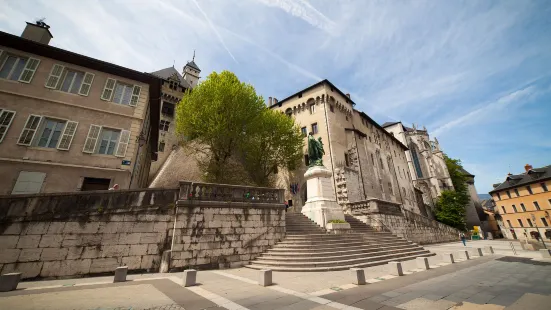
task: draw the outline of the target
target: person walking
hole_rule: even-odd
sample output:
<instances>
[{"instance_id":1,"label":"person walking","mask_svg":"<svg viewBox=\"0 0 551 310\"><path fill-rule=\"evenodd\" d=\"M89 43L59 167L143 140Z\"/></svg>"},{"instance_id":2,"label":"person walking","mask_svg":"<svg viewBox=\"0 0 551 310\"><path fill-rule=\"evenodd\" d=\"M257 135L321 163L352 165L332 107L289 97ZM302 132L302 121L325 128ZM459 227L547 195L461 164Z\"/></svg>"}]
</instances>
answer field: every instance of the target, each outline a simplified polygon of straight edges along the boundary
<instances>
[{"instance_id":1,"label":"person walking","mask_svg":"<svg viewBox=\"0 0 551 310\"><path fill-rule=\"evenodd\" d=\"M464 233L462 232L460 232L459 236L461 240L462 241L464 246L466 246L466 237Z\"/></svg>"}]
</instances>

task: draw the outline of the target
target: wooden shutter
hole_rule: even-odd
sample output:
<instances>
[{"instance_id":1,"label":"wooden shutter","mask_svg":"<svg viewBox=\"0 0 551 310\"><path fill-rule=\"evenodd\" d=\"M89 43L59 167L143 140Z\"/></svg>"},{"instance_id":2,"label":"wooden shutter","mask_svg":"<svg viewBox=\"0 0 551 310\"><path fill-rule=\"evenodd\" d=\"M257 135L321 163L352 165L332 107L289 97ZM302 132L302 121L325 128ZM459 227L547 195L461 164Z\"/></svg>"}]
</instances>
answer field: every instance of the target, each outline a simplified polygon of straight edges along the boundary
<instances>
[{"instance_id":1,"label":"wooden shutter","mask_svg":"<svg viewBox=\"0 0 551 310\"><path fill-rule=\"evenodd\" d=\"M47 79L45 86L46 88L55 89L56 89L58 85L60 82L61 78L64 68L64 66L55 63L51 70L49 77Z\"/></svg>"},{"instance_id":2,"label":"wooden shutter","mask_svg":"<svg viewBox=\"0 0 551 310\"><path fill-rule=\"evenodd\" d=\"M86 153L94 153L102 127L97 125L91 125L84 145L83 152Z\"/></svg>"},{"instance_id":3,"label":"wooden shutter","mask_svg":"<svg viewBox=\"0 0 551 310\"><path fill-rule=\"evenodd\" d=\"M9 128L10 127L16 113L15 111L5 110L0 109L0 143L2 142Z\"/></svg>"},{"instance_id":4,"label":"wooden shutter","mask_svg":"<svg viewBox=\"0 0 551 310\"><path fill-rule=\"evenodd\" d=\"M17 144L21 145L30 146L33 140L40 123L42 118L43 117L38 115L34 115L30 114L24 127L19 138Z\"/></svg>"},{"instance_id":5,"label":"wooden shutter","mask_svg":"<svg viewBox=\"0 0 551 310\"><path fill-rule=\"evenodd\" d=\"M86 72L84 76L84 77L83 81L79 90L79 94L84 96L88 96L91 88L92 83L94 78L94 74L87 72Z\"/></svg>"},{"instance_id":6,"label":"wooden shutter","mask_svg":"<svg viewBox=\"0 0 551 310\"><path fill-rule=\"evenodd\" d=\"M71 121L67 121L65 128L62 135L61 139L57 148L60 150L69 150L69 148L72 142L74 135L75 135L78 124L78 122Z\"/></svg>"},{"instance_id":7,"label":"wooden shutter","mask_svg":"<svg viewBox=\"0 0 551 310\"><path fill-rule=\"evenodd\" d=\"M129 105L132 106L136 106L138 102L141 90L141 87L137 85L134 85L133 88L133 90L131 98Z\"/></svg>"},{"instance_id":8,"label":"wooden shutter","mask_svg":"<svg viewBox=\"0 0 551 310\"><path fill-rule=\"evenodd\" d=\"M116 83L116 81L115 79L107 78L101 97L102 100L110 101L112 97Z\"/></svg>"},{"instance_id":9,"label":"wooden shutter","mask_svg":"<svg viewBox=\"0 0 551 310\"><path fill-rule=\"evenodd\" d=\"M126 151L129 143L130 137L130 131L124 130L122 130L117 149L116 154L117 157L125 157Z\"/></svg>"},{"instance_id":10,"label":"wooden shutter","mask_svg":"<svg viewBox=\"0 0 551 310\"><path fill-rule=\"evenodd\" d=\"M20 82L26 83L30 83L35 73L40 62L40 60L33 58L29 58L26 63L26 65L19 79Z\"/></svg>"}]
</instances>

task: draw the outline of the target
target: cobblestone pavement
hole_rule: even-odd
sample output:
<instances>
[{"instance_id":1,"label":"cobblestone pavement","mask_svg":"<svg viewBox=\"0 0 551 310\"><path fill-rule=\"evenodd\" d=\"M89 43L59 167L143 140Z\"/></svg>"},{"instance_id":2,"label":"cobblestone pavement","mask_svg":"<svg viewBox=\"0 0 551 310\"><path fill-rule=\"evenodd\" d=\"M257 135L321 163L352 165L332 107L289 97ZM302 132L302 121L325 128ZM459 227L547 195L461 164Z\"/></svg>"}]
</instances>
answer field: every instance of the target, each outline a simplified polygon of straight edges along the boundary
<instances>
[{"instance_id":1,"label":"cobblestone pavement","mask_svg":"<svg viewBox=\"0 0 551 310\"><path fill-rule=\"evenodd\" d=\"M185 308L177 304L170 304L172 305L168 305L158 306L146 309L144 310L185 310Z\"/></svg>"}]
</instances>

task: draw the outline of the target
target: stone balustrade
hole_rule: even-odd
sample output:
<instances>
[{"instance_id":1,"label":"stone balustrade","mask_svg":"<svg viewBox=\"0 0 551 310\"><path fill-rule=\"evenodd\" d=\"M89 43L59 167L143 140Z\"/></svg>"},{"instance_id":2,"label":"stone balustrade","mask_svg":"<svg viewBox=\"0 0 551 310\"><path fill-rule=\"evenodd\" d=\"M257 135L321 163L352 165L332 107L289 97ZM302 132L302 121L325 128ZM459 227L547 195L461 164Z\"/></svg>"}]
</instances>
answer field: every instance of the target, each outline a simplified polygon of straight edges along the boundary
<instances>
[{"instance_id":1,"label":"stone balustrade","mask_svg":"<svg viewBox=\"0 0 551 310\"><path fill-rule=\"evenodd\" d=\"M179 200L186 200L216 201L227 202L243 202L266 203L284 203L284 189L280 189L260 187L254 187L235 185L219 184L184 181L180 181L180 185Z\"/></svg>"}]
</instances>

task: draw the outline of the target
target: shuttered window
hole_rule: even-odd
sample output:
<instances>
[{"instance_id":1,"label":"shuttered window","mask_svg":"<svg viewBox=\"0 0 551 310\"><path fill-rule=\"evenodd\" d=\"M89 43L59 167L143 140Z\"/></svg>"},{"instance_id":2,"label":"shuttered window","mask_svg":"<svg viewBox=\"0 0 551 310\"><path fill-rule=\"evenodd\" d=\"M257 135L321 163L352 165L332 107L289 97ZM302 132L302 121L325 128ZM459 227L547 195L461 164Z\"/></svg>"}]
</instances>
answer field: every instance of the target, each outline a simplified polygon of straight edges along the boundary
<instances>
[{"instance_id":1,"label":"shuttered window","mask_svg":"<svg viewBox=\"0 0 551 310\"><path fill-rule=\"evenodd\" d=\"M8 54L3 57L4 52L0 50L0 78L23 82L29 84L40 62L38 59L33 58L29 58L16 55Z\"/></svg>"},{"instance_id":2,"label":"shuttered window","mask_svg":"<svg viewBox=\"0 0 551 310\"><path fill-rule=\"evenodd\" d=\"M124 130L122 130L121 133L120 140L117 149L116 156L119 157L124 157L126 153L127 148L129 143L130 137L130 131Z\"/></svg>"},{"instance_id":3,"label":"shuttered window","mask_svg":"<svg viewBox=\"0 0 551 310\"><path fill-rule=\"evenodd\" d=\"M94 153L98 139L99 136L101 132L102 127L100 126L95 125L91 125L84 145L83 152L86 153Z\"/></svg>"},{"instance_id":4,"label":"shuttered window","mask_svg":"<svg viewBox=\"0 0 551 310\"><path fill-rule=\"evenodd\" d=\"M4 109L0 109L0 143L2 142L9 128L10 127L16 113L15 111L6 110Z\"/></svg>"},{"instance_id":5,"label":"shuttered window","mask_svg":"<svg viewBox=\"0 0 551 310\"><path fill-rule=\"evenodd\" d=\"M119 104L133 106L133 107L137 106L140 96L141 91L141 87L137 85L131 85L123 83L114 79L108 78L104 87L101 98L102 100L111 101Z\"/></svg>"},{"instance_id":6,"label":"shuttered window","mask_svg":"<svg viewBox=\"0 0 551 310\"><path fill-rule=\"evenodd\" d=\"M88 96L94 78L94 74L88 72L86 73L85 74L84 79L81 86L80 87L79 94L84 96Z\"/></svg>"},{"instance_id":7,"label":"shuttered window","mask_svg":"<svg viewBox=\"0 0 551 310\"><path fill-rule=\"evenodd\" d=\"M138 102L141 90L141 87L136 85L133 86L133 91L130 103L129 105L132 106L136 106Z\"/></svg>"},{"instance_id":8,"label":"shuttered window","mask_svg":"<svg viewBox=\"0 0 551 310\"><path fill-rule=\"evenodd\" d=\"M45 86L46 88L55 89L57 88L59 83L60 83L64 68L64 66L55 63L51 70L49 77L47 79Z\"/></svg>"},{"instance_id":9,"label":"shuttered window","mask_svg":"<svg viewBox=\"0 0 551 310\"><path fill-rule=\"evenodd\" d=\"M110 101L113 95L113 91L115 87L116 81L116 80L109 78L106 81L102 94L101 99L103 100Z\"/></svg>"},{"instance_id":10,"label":"shuttered window","mask_svg":"<svg viewBox=\"0 0 551 310\"><path fill-rule=\"evenodd\" d=\"M31 143L37 130L39 125L42 118L41 116L37 115L29 115L29 116L25 125L18 140L18 144L27 146L31 145Z\"/></svg>"},{"instance_id":11,"label":"shuttered window","mask_svg":"<svg viewBox=\"0 0 551 310\"><path fill-rule=\"evenodd\" d=\"M62 135L61 139L57 148L60 150L69 150L71 144L77 129L78 123L78 122L71 121L67 121L65 128Z\"/></svg>"},{"instance_id":12,"label":"shuttered window","mask_svg":"<svg viewBox=\"0 0 551 310\"><path fill-rule=\"evenodd\" d=\"M31 82L40 62L40 60L33 58L29 58L26 63L26 65L19 79L20 82L29 83Z\"/></svg>"}]
</instances>

